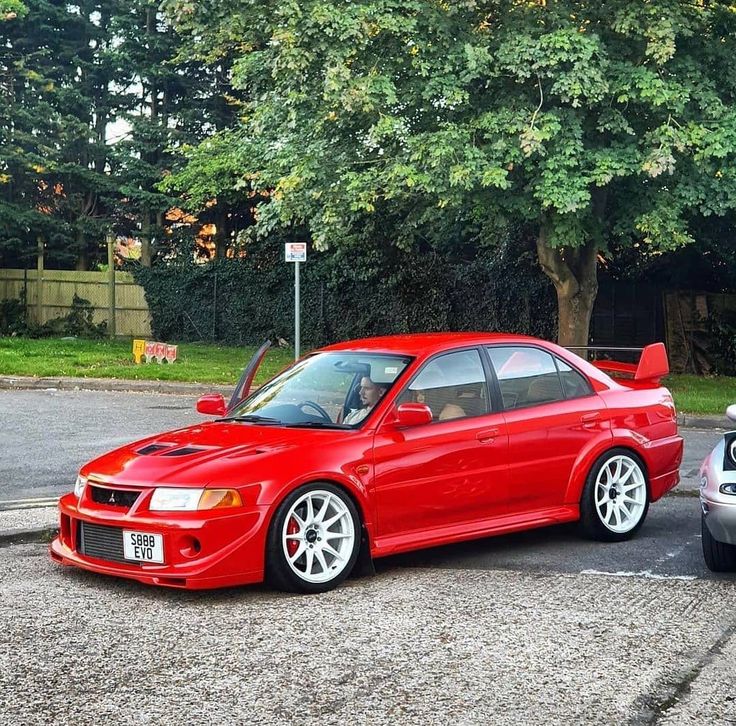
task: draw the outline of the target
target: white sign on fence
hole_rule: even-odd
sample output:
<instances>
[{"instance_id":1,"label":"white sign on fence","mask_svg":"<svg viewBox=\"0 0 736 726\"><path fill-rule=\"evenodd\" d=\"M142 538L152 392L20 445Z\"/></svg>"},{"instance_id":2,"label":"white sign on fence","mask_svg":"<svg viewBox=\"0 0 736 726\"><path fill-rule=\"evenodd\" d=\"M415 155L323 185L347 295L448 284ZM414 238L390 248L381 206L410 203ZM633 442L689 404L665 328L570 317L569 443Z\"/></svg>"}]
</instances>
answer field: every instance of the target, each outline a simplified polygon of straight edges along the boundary
<instances>
[{"instance_id":1,"label":"white sign on fence","mask_svg":"<svg viewBox=\"0 0 736 726\"><path fill-rule=\"evenodd\" d=\"M307 258L307 243L285 243L285 260L288 262L305 262Z\"/></svg>"}]
</instances>

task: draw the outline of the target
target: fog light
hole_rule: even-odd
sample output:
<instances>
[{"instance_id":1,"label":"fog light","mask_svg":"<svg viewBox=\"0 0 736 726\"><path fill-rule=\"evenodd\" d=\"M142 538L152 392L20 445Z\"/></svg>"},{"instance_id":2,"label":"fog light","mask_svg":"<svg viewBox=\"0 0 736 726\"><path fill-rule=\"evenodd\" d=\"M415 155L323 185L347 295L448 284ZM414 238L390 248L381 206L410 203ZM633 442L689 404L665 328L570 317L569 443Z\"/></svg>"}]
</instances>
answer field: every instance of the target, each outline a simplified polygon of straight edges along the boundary
<instances>
[{"instance_id":1,"label":"fog light","mask_svg":"<svg viewBox=\"0 0 736 726\"><path fill-rule=\"evenodd\" d=\"M736 483L725 483L720 486L720 492L725 494L732 495L736 495Z\"/></svg>"}]
</instances>

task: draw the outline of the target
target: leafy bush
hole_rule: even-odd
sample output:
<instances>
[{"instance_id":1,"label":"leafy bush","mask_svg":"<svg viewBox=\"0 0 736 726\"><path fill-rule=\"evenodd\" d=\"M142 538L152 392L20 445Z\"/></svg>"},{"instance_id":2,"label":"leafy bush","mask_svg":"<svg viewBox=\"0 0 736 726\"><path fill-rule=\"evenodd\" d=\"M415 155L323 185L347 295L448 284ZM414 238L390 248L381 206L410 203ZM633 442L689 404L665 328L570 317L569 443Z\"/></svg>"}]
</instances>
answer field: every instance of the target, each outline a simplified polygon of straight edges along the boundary
<instances>
[{"instance_id":1,"label":"leafy bush","mask_svg":"<svg viewBox=\"0 0 736 726\"><path fill-rule=\"evenodd\" d=\"M74 295L70 312L66 315L47 321L42 326L27 320L26 311L25 291L22 291L19 299L12 299L0 301L0 335L23 335L28 337L37 338L56 336L73 336L94 339L104 338L107 334L107 322L93 323L94 309L89 301Z\"/></svg>"},{"instance_id":2,"label":"leafy bush","mask_svg":"<svg viewBox=\"0 0 736 726\"><path fill-rule=\"evenodd\" d=\"M736 375L736 313L728 311L723 311L719 313L711 313L706 322L706 328L708 333L710 358L715 373L729 376Z\"/></svg>"},{"instance_id":3,"label":"leafy bush","mask_svg":"<svg viewBox=\"0 0 736 726\"><path fill-rule=\"evenodd\" d=\"M318 346L335 341L366 336L418 331L481 330L520 332L550 338L555 336L556 305L553 289L535 263L532 255L507 247L498 251L482 248L469 259L454 259L434 253L407 253L392 247L384 249L354 247L332 252L312 252L301 270L301 321L302 341L305 346ZM189 262L170 262L150 268L134 267L135 278L144 288L151 313L154 337L167 340L210 340L233 344L255 344L266 338L293 340L293 289L294 266L283 261L283 244L272 240L249 244L246 256L200 264Z\"/></svg>"}]
</instances>

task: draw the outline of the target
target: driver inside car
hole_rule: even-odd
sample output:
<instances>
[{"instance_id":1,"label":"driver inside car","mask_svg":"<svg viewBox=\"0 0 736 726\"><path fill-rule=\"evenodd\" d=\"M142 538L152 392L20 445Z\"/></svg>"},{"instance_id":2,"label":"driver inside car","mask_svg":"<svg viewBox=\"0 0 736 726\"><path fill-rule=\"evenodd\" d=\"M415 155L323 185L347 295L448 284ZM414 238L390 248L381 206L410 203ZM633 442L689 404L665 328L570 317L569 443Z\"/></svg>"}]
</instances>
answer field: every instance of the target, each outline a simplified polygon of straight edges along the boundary
<instances>
[{"instance_id":1,"label":"driver inside car","mask_svg":"<svg viewBox=\"0 0 736 726\"><path fill-rule=\"evenodd\" d=\"M364 407L356 409L351 409L342 422L344 424L355 424L361 422L384 395L388 389L388 385L376 384L369 376L362 376L359 391L360 399Z\"/></svg>"}]
</instances>

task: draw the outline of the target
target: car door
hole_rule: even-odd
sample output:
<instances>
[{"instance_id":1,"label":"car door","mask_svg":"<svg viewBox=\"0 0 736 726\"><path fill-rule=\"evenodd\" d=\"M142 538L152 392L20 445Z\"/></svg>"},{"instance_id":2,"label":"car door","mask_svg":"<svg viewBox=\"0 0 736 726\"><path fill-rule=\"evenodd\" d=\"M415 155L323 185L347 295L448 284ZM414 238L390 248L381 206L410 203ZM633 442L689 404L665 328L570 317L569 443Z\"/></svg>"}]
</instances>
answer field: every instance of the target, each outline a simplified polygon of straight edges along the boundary
<instances>
[{"instance_id":1,"label":"car door","mask_svg":"<svg viewBox=\"0 0 736 726\"><path fill-rule=\"evenodd\" d=\"M610 421L606 408L583 375L557 356L534 346L487 346L500 391L508 437L509 481L509 505L511 514L562 506L575 462L582 449L594 438L610 432Z\"/></svg>"},{"instance_id":2,"label":"car door","mask_svg":"<svg viewBox=\"0 0 736 726\"><path fill-rule=\"evenodd\" d=\"M431 423L399 429L391 425L379 427L374 440L374 493L376 504L378 538L388 538L406 544L423 541L444 531L450 536L471 522L487 519L502 513L507 494L507 437L502 413L491 410L489 387L480 349L470 348L437 355L425 364L397 397L396 402L424 402L432 409L434 419Z\"/></svg>"}]
</instances>

